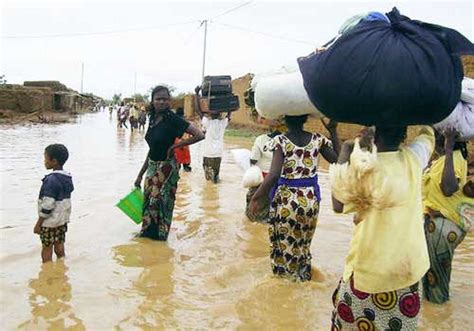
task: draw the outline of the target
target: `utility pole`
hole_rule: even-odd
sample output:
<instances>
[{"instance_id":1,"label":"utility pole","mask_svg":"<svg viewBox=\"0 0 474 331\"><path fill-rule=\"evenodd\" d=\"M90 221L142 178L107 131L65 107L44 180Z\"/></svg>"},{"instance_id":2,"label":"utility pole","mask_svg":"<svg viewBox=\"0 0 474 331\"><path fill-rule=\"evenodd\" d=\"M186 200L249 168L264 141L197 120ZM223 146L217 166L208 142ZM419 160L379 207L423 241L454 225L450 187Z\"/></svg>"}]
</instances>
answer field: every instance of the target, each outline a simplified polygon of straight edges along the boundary
<instances>
[{"instance_id":1,"label":"utility pole","mask_svg":"<svg viewBox=\"0 0 474 331\"><path fill-rule=\"evenodd\" d=\"M207 35L207 28L208 20L205 20L201 22L201 27L204 23L205 30L204 28L204 41L203 54L202 71L202 79L204 79L205 71L206 53Z\"/></svg>"},{"instance_id":2,"label":"utility pole","mask_svg":"<svg viewBox=\"0 0 474 331\"><path fill-rule=\"evenodd\" d=\"M81 78L81 95L83 92L83 85L84 69L84 62L82 62Z\"/></svg>"}]
</instances>

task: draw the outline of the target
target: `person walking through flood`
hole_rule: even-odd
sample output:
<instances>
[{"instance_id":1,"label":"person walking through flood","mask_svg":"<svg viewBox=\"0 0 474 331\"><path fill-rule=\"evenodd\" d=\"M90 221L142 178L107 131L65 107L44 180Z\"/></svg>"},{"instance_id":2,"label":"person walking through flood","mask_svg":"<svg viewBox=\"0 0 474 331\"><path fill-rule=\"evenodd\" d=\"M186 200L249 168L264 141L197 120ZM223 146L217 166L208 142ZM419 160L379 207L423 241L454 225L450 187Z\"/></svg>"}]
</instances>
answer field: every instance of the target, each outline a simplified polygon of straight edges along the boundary
<instances>
[{"instance_id":1,"label":"person walking through flood","mask_svg":"<svg viewBox=\"0 0 474 331\"><path fill-rule=\"evenodd\" d=\"M175 156L178 163L178 169L182 166L185 172L191 172L192 170L191 165L190 167L191 162L191 158L189 146L184 146L175 149ZM184 118L184 111L182 107L178 107L176 110L176 115L181 116L179 117ZM175 143L179 143L179 141L183 138L176 138L176 139Z\"/></svg>"},{"instance_id":2,"label":"person walking through flood","mask_svg":"<svg viewBox=\"0 0 474 331\"><path fill-rule=\"evenodd\" d=\"M195 102L195 108L202 122L202 126L205 131L205 135L203 155L203 167L206 180L211 181L216 184L219 182L220 167L222 159L224 147L224 138L225 130L230 122L231 112L228 112L226 117L222 118L220 112L210 112L210 119L202 113L199 101L199 92L201 88L199 85L195 90L196 95Z\"/></svg>"},{"instance_id":3,"label":"person walking through flood","mask_svg":"<svg viewBox=\"0 0 474 331\"><path fill-rule=\"evenodd\" d=\"M262 172L263 178L264 178L269 174L273 153L270 149L270 143L273 138L282 133L280 130L285 125L278 125L278 121L271 121L263 119L262 122L267 122L269 125L270 133L259 135L255 140L251 152L250 161L250 165L255 165L259 167ZM260 186L261 185L249 188L246 197L246 215L249 220L256 222L269 223L269 212L270 206L268 198L265 195L259 205L259 209L253 214L250 210L250 203L251 199Z\"/></svg>"},{"instance_id":4,"label":"person walking through flood","mask_svg":"<svg viewBox=\"0 0 474 331\"><path fill-rule=\"evenodd\" d=\"M138 111L134 104L131 104L130 107L130 115L129 120L132 133L134 129L138 129Z\"/></svg>"},{"instance_id":5,"label":"person walking through flood","mask_svg":"<svg viewBox=\"0 0 474 331\"><path fill-rule=\"evenodd\" d=\"M311 281L311 258L310 247L317 223L321 197L317 174L318 166L317 158L320 153L329 163L336 162L338 153L333 149L331 141L319 133L314 134L303 130L308 115L286 116L285 121L288 129L287 133L276 136L272 141L273 156L270 171L259 188L253 196L250 205L250 209L253 214L258 210L261 199L270 193L270 226L269 231L271 246L270 254L272 271L276 275L296 281ZM330 133L335 146L340 146L336 128L337 124L333 123Z\"/></svg>"},{"instance_id":6,"label":"person walking through flood","mask_svg":"<svg viewBox=\"0 0 474 331\"><path fill-rule=\"evenodd\" d=\"M374 143L371 151L361 151L358 139L353 147L344 143L337 164L330 167L331 186L334 212L356 213L354 219L355 226L345 264L343 276L333 295L334 310L332 316L332 329L409 330L416 330L421 303L419 283L429 267L429 257L423 228L422 181L422 173L427 164L434 147L434 133L431 127L422 127L417 137L408 147L400 147L406 136L406 127L376 127Z\"/></svg>"},{"instance_id":7,"label":"person walking through flood","mask_svg":"<svg viewBox=\"0 0 474 331\"><path fill-rule=\"evenodd\" d=\"M140 131L145 129L146 119L146 110L144 108L140 108L139 114L138 117L138 130Z\"/></svg>"},{"instance_id":8,"label":"person walking through flood","mask_svg":"<svg viewBox=\"0 0 474 331\"><path fill-rule=\"evenodd\" d=\"M430 260L430 268L423 279L423 294L428 301L439 304L449 301L449 287L451 275L451 267L455 249L463 240L471 226L467 213L470 212L470 218L472 218L474 207L474 196L469 196L464 193L464 187L468 187L467 177L468 167L466 142L456 142L456 134L455 130L448 130L444 136L436 132L436 153L442 155L429 166L423 177L423 201L425 209L425 219L424 226Z\"/></svg>"},{"instance_id":9,"label":"person walking through flood","mask_svg":"<svg viewBox=\"0 0 474 331\"><path fill-rule=\"evenodd\" d=\"M151 96L152 101L149 112L149 125L145 138L149 146L149 152L135 182L135 187L140 187L143 176L146 172L144 183L144 200L142 226L139 236L163 241L167 240L171 225L177 187L179 179L179 171L174 152L176 148L193 144L205 138L202 131L182 118L173 113L170 108L170 92L166 86L158 86L153 89ZM191 137L175 144L175 139L180 137L187 132Z\"/></svg>"}]
</instances>

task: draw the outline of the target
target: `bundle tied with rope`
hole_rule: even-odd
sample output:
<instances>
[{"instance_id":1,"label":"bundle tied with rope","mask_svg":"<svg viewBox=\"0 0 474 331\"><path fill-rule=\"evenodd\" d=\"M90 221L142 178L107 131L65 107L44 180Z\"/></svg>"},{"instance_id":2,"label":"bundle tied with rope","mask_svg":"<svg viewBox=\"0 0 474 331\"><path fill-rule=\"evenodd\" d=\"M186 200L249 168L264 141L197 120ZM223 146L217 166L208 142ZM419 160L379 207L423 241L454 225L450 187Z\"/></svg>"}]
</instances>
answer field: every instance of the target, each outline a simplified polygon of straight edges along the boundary
<instances>
[{"instance_id":1,"label":"bundle tied with rope","mask_svg":"<svg viewBox=\"0 0 474 331\"><path fill-rule=\"evenodd\" d=\"M331 164L329 170L331 188L332 196L345 205L346 212L356 212L356 219L363 220L370 210L382 210L395 207L400 204L400 195L407 189L406 185L401 185L395 189L387 184L387 176L383 173L383 169L378 166L377 149L374 144L367 150L360 147L359 138L355 138L353 152L351 153L349 162L341 164Z\"/></svg>"}]
</instances>

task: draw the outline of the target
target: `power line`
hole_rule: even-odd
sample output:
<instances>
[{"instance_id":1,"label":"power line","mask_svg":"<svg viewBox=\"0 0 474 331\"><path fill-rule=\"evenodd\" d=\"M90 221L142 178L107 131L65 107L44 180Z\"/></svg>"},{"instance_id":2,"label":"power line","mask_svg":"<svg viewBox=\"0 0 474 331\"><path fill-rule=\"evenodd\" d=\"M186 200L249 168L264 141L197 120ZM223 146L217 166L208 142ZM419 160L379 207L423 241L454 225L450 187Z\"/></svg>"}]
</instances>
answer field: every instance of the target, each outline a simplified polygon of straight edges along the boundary
<instances>
[{"instance_id":1,"label":"power line","mask_svg":"<svg viewBox=\"0 0 474 331\"><path fill-rule=\"evenodd\" d=\"M2 36L2 39L35 39L50 38L73 37L91 36L100 35L118 34L123 33L140 31L161 29L172 26L184 25L194 23L196 23L196 20L183 22L167 24L166 25L154 26L138 28L134 28L118 30L104 31L99 32L81 33L72 33L58 34L42 35L20 36Z\"/></svg>"},{"instance_id":2,"label":"power line","mask_svg":"<svg viewBox=\"0 0 474 331\"><path fill-rule=\"evenodd\" d=\"M239 9L252 3L254 1L250 1L243 3L235 7L229 9L220 14L217 15L211 18L210 20L212 20L225 15L229 13Z\"/></svg>"},{"instance_id":3,"label":"power line","mask_svg":"<svg viewBox=\"0 0 474 331\"><path fill-rule=\"evenodd\" d=\"M315 44L316 43L312 42L301 40L290 38L284 36L271 34L264 32L252 30L247 28L218 22L213 22L216 24L233 29L240 30L252 33L261 35L272 38L279 39L291 42L304 44L314 46Z\"/></svg>"}]
</instances>

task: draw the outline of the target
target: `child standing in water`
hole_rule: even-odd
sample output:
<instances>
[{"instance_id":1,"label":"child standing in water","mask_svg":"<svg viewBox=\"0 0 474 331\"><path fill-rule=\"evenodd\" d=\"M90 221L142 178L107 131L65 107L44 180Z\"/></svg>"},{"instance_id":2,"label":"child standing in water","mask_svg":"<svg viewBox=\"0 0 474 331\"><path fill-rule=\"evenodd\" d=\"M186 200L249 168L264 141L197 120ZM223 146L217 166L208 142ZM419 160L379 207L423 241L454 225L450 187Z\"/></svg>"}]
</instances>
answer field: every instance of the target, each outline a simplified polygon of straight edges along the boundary
<instances>
[{"instance_id":1,"label":"child standing in water","mask_svg":"<svg viewBox=\"0 0 474 331\"><path fill-rule=\"evenodd\" d=\"M44 154L44 164L46 169L53 169L52 173L45 176L40 191L38 203L38 208L39 216L34 229L34 234L39 234L42 244L42 259L44 263L52 260L53 248L57 258L61 258L65 256L65 250L64 246L67 229L67 224L70 220L71 206L71 194L74 189L71 174L63 170L63 166L67 160L69 155L66 147L61 144L53 144L46 147Z\"/></svg>"},{"instance_id":2,"label":"child standing in water","mask_svg":"<svg viewBox=\"0 0 474 331\"><path fill-rule=\"evenodd\" d=\"M329 163L337 162L337 154L329 140L320 134L315 134L302 130L308 115L301 116L286 116L285 121L288 128L288 133L277 135L273 140L273 156L270 171L257 191L252 198L250 205L251 212L255 213L259 207L259 201L272 190L270 198L270 226L269 231L271 246L271 264L273 273L278 276L285 277L295 281L306 281L311 280L311 258L310 247L317 223L319 210L320 192L317 173L317 157L320 152ZM335 122L332 122L330 133L335 146L339 146Z\"/></svg>"}]
</instances>

